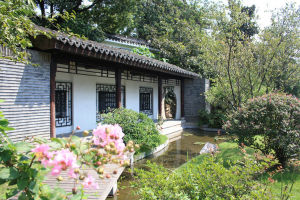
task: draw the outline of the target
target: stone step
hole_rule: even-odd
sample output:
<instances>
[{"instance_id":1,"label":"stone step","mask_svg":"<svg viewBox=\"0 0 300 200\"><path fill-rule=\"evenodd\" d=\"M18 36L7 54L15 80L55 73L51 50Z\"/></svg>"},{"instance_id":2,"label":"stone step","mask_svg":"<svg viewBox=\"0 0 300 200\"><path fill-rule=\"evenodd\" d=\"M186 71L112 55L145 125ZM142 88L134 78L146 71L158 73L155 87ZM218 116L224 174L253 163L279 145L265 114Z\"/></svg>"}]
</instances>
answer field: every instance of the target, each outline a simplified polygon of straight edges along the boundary
<instances>
[{"instance_id":1,"label":"stone step","mask_svg":"<svg viewBox=\"0 0 300 200\"><path fill-rule=\"evenodd\" d=\"M169 142L172 142L181 138L182 134L182 131L176 131L178 132L174 132L168 135L167 135L169 139Z\"/></svg>"},{"instance_id":2,"label":"stone step","mask_svg":"<svg viewBox=\"0 0 300 200\"><path fill-rule=\"evenodd\" d=\"M163 129L175 126L182 126L184 122L180 120L170 120L168 121L164 121L164 122L161 127Z\"/></svg>"},{"instance_id":3,"label":"stone step","mask_svg":"<svg viewBox=\"0 0 300 200\"><path fill-rule=\"evenodd\" d=\"M182 131L183 130L182 126L175 126L171 127L164 129L161 130L161 134L168 135L175 132Z\"/></svg>"},{"instance_id":4,"label":"stone step","mask_svg":"<svg viewBox=\"0 0 300 200\"><path fill-rule=\"evenodd\" d=\"M182 135L180 134L183 132L179 132L179 134L174 134L172 138L169 139L169 141L170 143L175 141L181 139Z\"/></svg>"}]
</instances>

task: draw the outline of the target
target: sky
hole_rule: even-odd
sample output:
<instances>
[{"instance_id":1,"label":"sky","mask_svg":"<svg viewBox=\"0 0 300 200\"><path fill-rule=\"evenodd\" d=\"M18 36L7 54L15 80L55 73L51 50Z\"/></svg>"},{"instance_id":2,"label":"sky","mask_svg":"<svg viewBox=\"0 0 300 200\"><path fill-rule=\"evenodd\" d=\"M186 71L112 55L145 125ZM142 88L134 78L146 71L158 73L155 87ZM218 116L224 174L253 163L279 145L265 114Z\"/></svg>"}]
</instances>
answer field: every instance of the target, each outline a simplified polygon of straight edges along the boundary
<instances>
[{"instance_id":1,"label":"sky","mask_svg":"<svg viewBox=\"0 0 300 200\"><path fill-rule=\"evenodd\" d=\"M259 17L257 21L261 29L271 24L271 20L270 20L272 15L271 10L278 9L285 6L286 3L296 2L296 6L300 6L300 0L242 0L243 4L244 5L248 6L252 6L254 4L256 7L256 13L258 16ZM227 0L223 0L223 2L227 2Z\"/></svg>"}]
</instances>

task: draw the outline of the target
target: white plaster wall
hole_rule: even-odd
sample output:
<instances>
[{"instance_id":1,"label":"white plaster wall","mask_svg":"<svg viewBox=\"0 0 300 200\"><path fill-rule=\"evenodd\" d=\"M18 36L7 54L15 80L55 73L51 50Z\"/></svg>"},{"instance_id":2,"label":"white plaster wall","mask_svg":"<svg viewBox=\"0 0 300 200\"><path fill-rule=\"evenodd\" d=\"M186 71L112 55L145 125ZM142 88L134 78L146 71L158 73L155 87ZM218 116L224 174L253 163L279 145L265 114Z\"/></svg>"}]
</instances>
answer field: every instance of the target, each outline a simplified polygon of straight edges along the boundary
<instances>
[{"instance_id":1,"label":"white plaster wall","mask_svg":"<svg viewBox=\"0 0 300 200\"><path fill-rule=\"evenodd\" d=\"M181 87L179 86L174 86L174 92L176 96L176 115L175 119L180 119L181 117Z\"/></svg>"},{"instance_id":2,"label":"white plaster wall","mask_svg":"<svg viewBox=\"0 0 300 200\"><path fill-rule=\"evenodd\" d=\"M123 82L125 84L126 96L126 108L131 109L137 112L139 112L139 88L142 87L146 87L153 88L153 115L149 117L153 119L158 119L158 83L152 83L135 81L127 80L122 80L122 84Z\"/></svg>"},{"instance_id":3,"label":"white plaster wall","mask_svg":"<svg viewBox=\"0 0 300 200\"><path fill-rule=\"evenodd\" d=\"M56 81L65 81L72 82L73 108L72 112L73 116L73 125L66 127L60 127L56 128L56 134L70 133L71 131L75 129L78 124L81 128L81 130L88 130L93 129L97 126L96 119L96 84L108 84L115 85L115 79L113 78L95 77L82 75L57 72L56 77ZM121 84L125 86L126 108L139 112L139 87L149 87L153 88L153 115L148 117L154 119L158 119L158 83L152 83L124 80L122 78Z\"/></svg>"}]
</instances>

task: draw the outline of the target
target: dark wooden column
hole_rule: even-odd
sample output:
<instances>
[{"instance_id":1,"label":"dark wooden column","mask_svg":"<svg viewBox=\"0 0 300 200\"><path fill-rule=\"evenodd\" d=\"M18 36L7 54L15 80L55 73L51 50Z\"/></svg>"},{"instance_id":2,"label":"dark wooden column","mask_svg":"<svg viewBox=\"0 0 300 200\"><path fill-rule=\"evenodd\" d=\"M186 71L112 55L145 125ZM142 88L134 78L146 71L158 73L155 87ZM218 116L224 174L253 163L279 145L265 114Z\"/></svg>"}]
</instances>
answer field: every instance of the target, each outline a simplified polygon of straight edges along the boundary
<instances>
[{"instance_id":1,"label":"dark wooden column","mask_svg":"<svg viewBox=\"0 0 300 200\"><path fill-rule=\"evenodd\" d=\"M50 136L51 138L55 138L56 137L55 124L55 89L56 85L55 81L57 68L57 64L55 59L53 55L51 56L50 71Z\"/></svg>"},{"instance_id":2,"label":"dark wooden column","mask_svg":"<svg viewBox=\"0 0 300 200\"><path fill-rule=\"evenodd\" d=\"M181 116L183 119L184 115L184 79L181 79L181 85L180 83L181 87L181 98L180 96L181 102Z\"/></svg>"},{"instance_id":3,"label":"dark wooden column","mask_svg":"<svg viewBox=\"0 0 300 200\"><path fill-rule=\"evenodd\" d=\"M162 115L162 81L161 77L158 77L158 113L161 118Z\"/></svg>"},{"instance_id":4,"label":"dark wooden column","mask_svg":"<svg viewBox=\"0 0 300 200\"><path fill-rule=\"evenodd\" d=\"M115 72L115 77L116 93L116 100L117 108L120 108L122 106L121 101L121 71L118 67Z\"/></svg>"}]
</instances>

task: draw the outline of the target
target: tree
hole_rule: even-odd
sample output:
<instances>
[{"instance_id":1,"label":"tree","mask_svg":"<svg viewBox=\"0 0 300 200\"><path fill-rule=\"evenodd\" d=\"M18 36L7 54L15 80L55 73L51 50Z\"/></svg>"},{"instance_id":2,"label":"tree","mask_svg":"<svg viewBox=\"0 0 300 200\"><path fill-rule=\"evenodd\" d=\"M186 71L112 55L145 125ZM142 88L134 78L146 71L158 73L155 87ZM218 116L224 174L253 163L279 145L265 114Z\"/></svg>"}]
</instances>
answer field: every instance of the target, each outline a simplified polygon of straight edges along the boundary
<instances>
[{"instance_id":1,"label":"tree","mask_svg":"<svg viewBox=\"0 0 300 200\"><path fill-rule=\"evenodd\" d=\"M10 59L23 62L27 62L29 56L27 52L25 51L27 48L32 46L30 39L29 41L29 36L35 36L38 31L34 28L32 23L30 19L34 14L34 3L30 0L26 1L22 0L5 0L0 2L0 45L8 48L12 51L15 57ZM2 56L0 53L0 59Z\"/></svg>"},{"instance_id":2,"label":"tree","mask_svg":"<svg viewBox=\"0 0 300 200\"><path fill-rule=\"evenodd\" d=\"M210 10L209 6L205 6L197 1L165 0L167 1L155 0L142 0L137 3L137 8L134 16L133 23L129 26L124 34L130 34L147 41L151 41L153 47L160 50L159 52L155 52L159 58L165 57L171 63L179 66L183 68L197 72L202 72L202 62L201 57L202 51L201 40L209 24Z\"/></svg>"},{"instance_id":3,"label":"tree","mask_svg":"<svg viewBox=\"0 0 300 200\"><path fill-rule=\"evenodd\" d=\"M287 5L276 12L275 11L272 17L272 24L263 30L259 37L259 41L256 45L256 58L259 68L260 80L258 89L259 91L262 87L266 87L266 92L269 92L273 90L282 90L286 92L291 93L299 97L300 93L300 67L299 63L300 35L300 7L296 8L294 4L285 4Z\"/></svg>"},{"instance_id":4,"label":"tree","mask_svg":"<svg viewBox=\"0 0 300 200\"><path fill-rule=\"evenodd\" d=\"M97 41L101 41L105 38L105 33L115 34L117 33L121 33L125 28L131 22L132 18L132 13L135 7L135 0L121 0L117 1L105 0L92 0L87 3L86 1L82 0L71 1L53 0L35 0L41 14L35 16L34 22L38 24L43 26L47 26L53 29L61 28L68 29L74 33L84 36L91 40ZM66 13L72 13L77 17L70 20L65 20L62 16ZM54 18L55 22L49 24L48 18Z\"/></svg>"},{"instance_id":5,"label":"tree","mask_svg":"<svg viewBox=\"0 0 300 200\"><path fill-rule=\"evenodd\" d=\"M208 99L212 105L221 106L226 109L228 108L235 109L240 106L242 102L255 95L249 86L254 82L253 78L255 73L255 58L252 50L253 46L251 35L247 30L249 30L254 26L246 27L245 24L256 24L252 20L252 16L243 11L243 7L239 1L233 0L229 0L228 5L216 18L216 22L213 27L211 35L208 35L204 43L203 44L206 50L204 53L205 69L214 83L212 88L208 93Z\"/></svg>"},{"instance_id":6,"label":"tree","mask_svg":"<svg viewBox=\"0 0 300 200\"><path fill-rule=\"evenodd\" d=\"M211 34L207 38L203 44L206 48L203 57L205 61L205 69L212 78L213 86L207 94L209 102L213 105L220 106L226 109L236 109L249 99L276 90L282 90L287 91L286 88L293 87L299 82L299 51L299 13L294 6L287 6L273 16L273 22L271 26L266 28L262 33L258 35L258 39L253 38L252 31L248 32L254 27L255 22L252 15L243 11L244 8L238 0L229 0L228 6L218 18ZM250 27L245 27L246 23Z\"/></svg>"}]
</instances>

